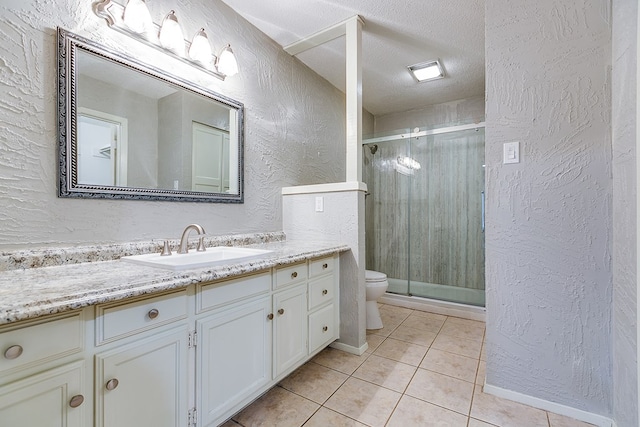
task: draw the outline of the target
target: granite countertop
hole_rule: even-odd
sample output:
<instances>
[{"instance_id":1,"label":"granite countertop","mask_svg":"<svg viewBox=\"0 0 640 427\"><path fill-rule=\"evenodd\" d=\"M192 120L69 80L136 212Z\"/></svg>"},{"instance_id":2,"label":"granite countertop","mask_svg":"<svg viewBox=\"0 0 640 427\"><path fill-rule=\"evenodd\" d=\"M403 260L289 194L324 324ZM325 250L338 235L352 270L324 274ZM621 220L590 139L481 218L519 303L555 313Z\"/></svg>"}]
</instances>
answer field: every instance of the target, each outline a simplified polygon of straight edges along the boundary
<instances>
[{"instance_id":1,"label":"granite countertop","mask_svg":"<svg viewBox=\"0 0 640 427\"><path fill-rule=\"evenodd\" d=\"M333 243L279 241L270 243L247 245L247 247L274 250L262 259L227 265L179 271L172 271L139 265L117 260L75 263L36 268L17 269L6 271L0 271L0 324L6 324L18 321L80 308L100 303L124 299L136 296L183 288L192 284L212 281L263 270L308 259L335 254L350 250L348 246Z\"/></svg>"}]
</instances>

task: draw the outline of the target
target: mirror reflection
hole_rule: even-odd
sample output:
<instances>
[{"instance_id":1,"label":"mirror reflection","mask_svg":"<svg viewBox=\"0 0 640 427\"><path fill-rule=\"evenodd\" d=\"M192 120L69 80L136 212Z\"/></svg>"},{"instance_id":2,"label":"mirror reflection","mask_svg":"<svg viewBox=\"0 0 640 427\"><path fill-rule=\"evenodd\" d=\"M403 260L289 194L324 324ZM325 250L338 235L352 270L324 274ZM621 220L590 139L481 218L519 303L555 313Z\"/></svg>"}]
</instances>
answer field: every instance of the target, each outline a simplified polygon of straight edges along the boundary
<instances>
[{"instance_id":1,"label":"mirror reflection","mask_svg":"<svg viewBox=\"0 0 640 427\"><path fill-rule=\"evenodd\" d=\"M68 152L75 154L63 161L72 162L66 182L68 193L79 192L85 197L136 198L141 195L146 199L185 199L189 201L207 201L242 202L242 105L222 97L218 99L205 95L202 89L192 90L183 81L175 82L165 76L156 76L140 64L131 64L110 57L90 46L72 45L75 49L72 56L75 85L66 92L73 97L66 102L75 106L75 142L67 132ZM77 197L62 192L61 196Z\"/></svg>"}]
</instances>

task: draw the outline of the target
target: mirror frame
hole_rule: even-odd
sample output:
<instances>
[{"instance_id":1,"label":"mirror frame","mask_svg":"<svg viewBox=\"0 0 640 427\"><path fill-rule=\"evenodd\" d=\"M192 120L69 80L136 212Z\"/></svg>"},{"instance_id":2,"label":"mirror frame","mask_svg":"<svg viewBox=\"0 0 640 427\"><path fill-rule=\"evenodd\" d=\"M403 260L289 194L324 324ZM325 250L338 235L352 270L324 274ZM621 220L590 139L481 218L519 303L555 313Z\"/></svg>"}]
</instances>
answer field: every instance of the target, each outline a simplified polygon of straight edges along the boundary
<instances>
[{"instance_id":1,"label":"mirror frame","mask_svg":"<svg viewBox=\"0 0 640 427\"><path fill-rule=\"evenodd\" d=\"M58 105L59 197L66 198L116 199L158 201L233 203L244 203L244 105L239 102L120 53L107 48L99 44L58 27L57 47L58 75ZM77 109L77 84L76 65L78 48L102 58L195 94L203 96L237 111L238 147L238 194L197 192L193 191L78 184Z\"/></svg>"}]
</instances>

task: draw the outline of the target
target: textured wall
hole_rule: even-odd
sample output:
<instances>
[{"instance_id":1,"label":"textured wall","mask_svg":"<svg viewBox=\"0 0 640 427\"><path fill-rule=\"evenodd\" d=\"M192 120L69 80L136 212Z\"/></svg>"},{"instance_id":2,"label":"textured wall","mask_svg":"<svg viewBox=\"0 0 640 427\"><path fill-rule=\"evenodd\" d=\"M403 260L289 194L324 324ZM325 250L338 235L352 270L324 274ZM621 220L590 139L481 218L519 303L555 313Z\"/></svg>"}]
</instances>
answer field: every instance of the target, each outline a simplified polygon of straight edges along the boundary
<instances>
[{"instance_id":1,"label":"textured wall","mask_svg":"<svg viewBox=\"0 0 640 427\"><path fill-rule=\"evenodd\" d=\"M638 411L637 296L637 181L637 171L636 167L637 151L636 139L637 131L637 59L638 3L634 1L615 0L613 18L612 132L613 146L613 193L614 197L613 214L613 289L614 293L613 316L613 415L618 427L631 427L639 425Z\"/></svg>"},{"instance_id":2,"label":"textured wall","mask_svg":"<svg viewBox=\"0 0 640 427\"><path fill-rule=\"evenodd\" d=\"M364 273L365 265L364 216L364 191L352 190L350 191L333 191L321 193L283 195L283 230L290 240L307 240L312 239L348 245L353 249L340 255L340 343L350 347L350 351L355 352L366 344L366 322L365 299L366 287ZM323 197L324 212L315 212L315 197Z\"/></svg>"},{"instance_id":3,"label":"textured wall","mask_svg":"<svg viewBox=\"0 0 640 427\"><path fill-rule=\"evenodd\" d=\"M53 245L98 242L117 242L178 235L187 223L199 222L212 234L281 230L281 207L280 190L282 186L340 181L344 179L344 110L344 95L299 62L282 51L280 47L220 2L200 0L175 1L159 0L148 3L156 22L170 9L175 9L187 37L191 37L200 26L205 26L216 51L228 42L232 44L240 65L240 73L222 82L198 72L108 28L103 20L92 13L90 0L4 0L0 4L0 122L0 249L19 248L36 245ZM60 26L157 66L163 67L244 103L246 109L245 142L245 205L57 199L56 102L55 26Z\"/></svg>"},{"instance_id":4,"label":"textured wall","mask_svg":"<svg viewBox=\"0 0 640 427\"><path fill-rule=\"evenodd\" d=\"M420 109L375 116L375 133L395 131L393 130L412 129L416 127L425 127L430 128L448 126L460 124L483 122L485 118L485 101L484 97L475 97L445 103L430 105Z\"/></svg>"},{"instance_id":5,"label":"textured wall","mask_svg":"<svg viewBox=\"0 0 640 427\"><path fill-rule=\"evenodd\" d=\"M612 386L611 363L611 313L612 291L611 242L612 227L610 113L610 30L605 0L497 0L486 3L486 138L487 192L486 255L487 291L487 384L603 415L610 415ZM520 141L521 164L503 166L501 162L503 142Z\"/></svg>"}]
</instances>

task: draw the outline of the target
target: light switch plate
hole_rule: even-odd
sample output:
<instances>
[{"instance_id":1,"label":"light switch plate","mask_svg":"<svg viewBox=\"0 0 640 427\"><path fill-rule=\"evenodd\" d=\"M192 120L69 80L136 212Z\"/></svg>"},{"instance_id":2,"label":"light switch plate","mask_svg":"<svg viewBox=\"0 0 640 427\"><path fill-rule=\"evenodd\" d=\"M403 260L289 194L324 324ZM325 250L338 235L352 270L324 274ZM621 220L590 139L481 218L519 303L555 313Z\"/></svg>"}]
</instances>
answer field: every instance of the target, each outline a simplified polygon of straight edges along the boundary
<instances>
[{"instance_id":1,"label":"light switch plate","mask_svg":"<svg viewBox=\"0 0 640 427\"><path fill-rule=\"evenodd\" d=\"M324 203L323 196L317 196L315 199L315 211L318 212L323 212L324 210Z\"/></svg>"},{"instance_id":2,"label":"light switch plate","mask_svg":"<svg viewBox=\"0 0 640 427\"><path fill-rule=\"evenodd\" d=\"M503 164L520 163L519 148L519 142L510 142L508 143L504 143L503 148Z\"/></svg>"}]
</instances>

